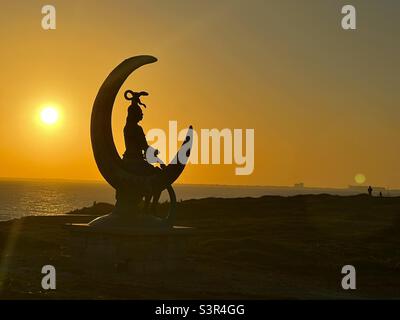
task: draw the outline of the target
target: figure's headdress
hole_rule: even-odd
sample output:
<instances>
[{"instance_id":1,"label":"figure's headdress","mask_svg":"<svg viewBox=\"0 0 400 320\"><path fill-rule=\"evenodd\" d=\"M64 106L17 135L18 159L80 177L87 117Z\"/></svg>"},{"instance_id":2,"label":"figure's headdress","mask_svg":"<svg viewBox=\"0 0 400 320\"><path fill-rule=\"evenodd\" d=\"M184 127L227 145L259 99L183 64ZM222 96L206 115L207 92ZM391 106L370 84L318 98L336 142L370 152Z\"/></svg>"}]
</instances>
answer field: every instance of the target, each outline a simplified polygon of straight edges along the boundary
<instances>
[{"instance_id":1,"label":"figure's headdress","mask_svg":"<svg viewBox=\"0 0 400 320\"><path fill-rule=\"evenodd\" d=\"M126 100L131 101L131 106L134 105L138 106L139 108L139 105L144 106L146 109L146 105L140 101L140 97L142 96L146 96L150 95L146 92L144 91L139 92L135 92L131 90L127 90L126 92L125 90L124 96Z\"/></svg>"}]
</instances>

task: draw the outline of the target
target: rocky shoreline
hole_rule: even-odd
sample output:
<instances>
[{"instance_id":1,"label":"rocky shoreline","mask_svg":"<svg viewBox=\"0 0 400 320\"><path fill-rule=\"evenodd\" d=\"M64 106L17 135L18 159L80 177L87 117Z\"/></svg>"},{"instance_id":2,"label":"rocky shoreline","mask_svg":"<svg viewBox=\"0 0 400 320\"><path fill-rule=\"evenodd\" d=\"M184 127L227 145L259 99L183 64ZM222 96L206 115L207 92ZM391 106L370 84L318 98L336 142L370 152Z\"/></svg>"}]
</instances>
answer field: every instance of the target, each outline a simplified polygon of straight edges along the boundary
<instances>
[{"instance_id":1,"label":"rocky shoreline","mask_svg":"<svg viewBox=\"0 0 400 320\"><path fill-rule=\"evenodd\" d=\"M303 195L292 197L267 196L259 198L215 199L188 200L178 203L177 224L195 227L197 231L188 239L185 265L175 270L141 273L134 271L126 278L124 268L103 268L99 265L93 268L100 270L100 275L87 268L75 251L73 238L65 225L69 223L87 223L97 216L111 212L113 205L100 203L64 215L54 216L31 216L0 223L0 299L212 299L216 298L235 299L270 299L399 298L400 276L400 238L398 234L400 223L400 198L376 198L363 195L346 197L325 195ZM348 264L355 265L357 272L357 291L344 291L341 287L341 267ZM43 290L41 286L42 277L41 270L44 265L54 265L57 271L57 290ZM146 239L137 239L142 243L146 244Z\"/></svg>"}]
</instances>

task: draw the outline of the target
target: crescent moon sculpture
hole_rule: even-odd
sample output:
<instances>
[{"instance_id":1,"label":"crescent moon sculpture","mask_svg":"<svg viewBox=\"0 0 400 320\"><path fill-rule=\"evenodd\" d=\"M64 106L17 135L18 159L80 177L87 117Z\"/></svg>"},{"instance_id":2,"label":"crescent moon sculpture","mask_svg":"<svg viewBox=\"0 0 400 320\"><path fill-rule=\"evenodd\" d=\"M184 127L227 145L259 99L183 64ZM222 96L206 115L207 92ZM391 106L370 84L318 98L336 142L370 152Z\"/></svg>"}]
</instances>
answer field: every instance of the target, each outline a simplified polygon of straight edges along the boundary
<instances>
[{"instance_id":1,"label":"crescent moon sculpture","mask_svg":"<svg viewBox=\"0 0 400 320\"><path fill-rule=\"evenodd\" d=\"M117 95L122 85L132 72L144 65L153 63L157 61L156 57L145 55L128 58L117 66L109 75L101 86L94 102L91 119L91 138L93 153L98 169L104 178L116 191L116 202L115 210L109 215L98 218L91 222L90 226L118 227L122 226L127 227L127 223L133 224L137 227L146 226L170 226L173 218L171 214L165 219L161 219L148 215L144 216L140 214L137 207L144 195L149 193L153 190L162 190L167 189L172 199L176 198L171 185L182 173L189 158L193 140L193 131L190 125L187 136L180 149L172 162L157 174L151 176L139 175L126 169L121 158L118 153L113 138L111 121L113 106Z\"/></svg>"}]
</instances>

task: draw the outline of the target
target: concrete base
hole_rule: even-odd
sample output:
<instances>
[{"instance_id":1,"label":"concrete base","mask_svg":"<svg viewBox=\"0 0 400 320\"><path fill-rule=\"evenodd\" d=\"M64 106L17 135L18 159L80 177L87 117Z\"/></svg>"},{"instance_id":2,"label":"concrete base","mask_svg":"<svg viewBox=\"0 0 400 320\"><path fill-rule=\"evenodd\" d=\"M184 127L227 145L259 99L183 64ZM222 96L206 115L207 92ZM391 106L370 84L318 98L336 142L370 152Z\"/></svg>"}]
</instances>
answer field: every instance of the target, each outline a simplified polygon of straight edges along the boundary
<instances>
[{"instance_id":1,"label":"concrete base","mask_svg":"<svg viewBox=\"0 0 400 320\"><path fill-rule=\"evenodd\" d=\"M125 232L140 232L140 230L147 229L155 231L160 230L170 230L173 226L168 223L170 222L166 219L162 219L149 214L118 214L117 212L113 212L107 215L101 216L91 221L88 225L94 230L119 230Z\"/></svg>"},{"instance_id":2,"label":"concrete base","mask_svg":"<svg viewBox=\"0 0 400 320\"><path fill-rule=\"evenodd\" d=\"M88 224L67 224L66 227L71 231L74 254L79 256L89 275L94 276L101 276L106 273L108 274L113 273L123 278L136 277L141 274L150 274L172 272L185 269L187 265L186 247L188 242L188 238L193 234L193 228L180 226L159 229L149 228L115 228L99 229Z\"/></svg>"}]
</instances>

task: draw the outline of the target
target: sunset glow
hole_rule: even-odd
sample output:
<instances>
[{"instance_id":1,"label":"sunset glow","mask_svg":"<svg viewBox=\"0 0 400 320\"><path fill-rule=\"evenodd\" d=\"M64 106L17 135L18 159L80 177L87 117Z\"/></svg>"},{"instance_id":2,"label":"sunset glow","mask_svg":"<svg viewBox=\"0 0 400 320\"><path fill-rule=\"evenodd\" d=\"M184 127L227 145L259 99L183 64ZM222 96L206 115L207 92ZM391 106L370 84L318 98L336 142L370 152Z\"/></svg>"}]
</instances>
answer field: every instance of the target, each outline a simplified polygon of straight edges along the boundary
<instances>
[{"instance_id":1,"label":"sunset glow","mask_svg":"<svg viewBox=\"0 0 400 320\"><path fill-rule=\"evenodd\" d=\"M301 181L306 186L345 187L364 180L356 174L361 173L368 179L363 183L400 189L398 124L399 110L396 106L400 96L397 89L400 45L396 40L398 3L391 10L377 2L358 1L357 9L362 15L363 27L354 31L341 29L341 7L334 2L312 1L299 5L297 1L255 1L249 6L240 1L210 1L174 2L168 5L163 2L142 2L140 11L147 13L135 15L135 23L131 23L132 13L139 9L133 1L116 1L80 2L73 6L67 1L57 2L56 9L63 21L58 21L55 31L42 29L40 9L35 1L24 3L24 11L11 1L0 22L2 30L15 30L3 34L3 42L7 44L0 55L5 63L3 70L0 121L2 140L0 176L39 178L68 178L103 181L93 157L90 135L91 113L96 94L105 78L117 64L129 57L144 54L155 56L159 62L142 67L126 80L116 98L112 116L113 139L121 157L125 150L123 135L129 104L122 94L128 89L150 93L142 100L148 107L143 109L144 117L140 124L146 134L154 128L168 132L170 121L178 121L177 133L191 125L199 132L203 129L241 129L244 137L245 129L255 129L254 169L250 175L235 175L236 164L213 165L210 157L210 164L189 165L178 183L209 184L290 186ZM311 22L318 16L325 22L317 25ZM285 23L278 17L277 12L285 12ZM38 147L47 157L38 158ZM205 58L203 51L210 47ZM149 144L154 143L149 135Z\"/></svg>"}]
</instances>

